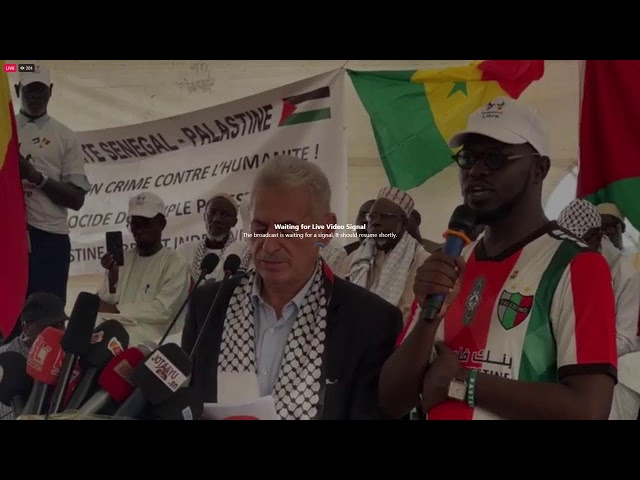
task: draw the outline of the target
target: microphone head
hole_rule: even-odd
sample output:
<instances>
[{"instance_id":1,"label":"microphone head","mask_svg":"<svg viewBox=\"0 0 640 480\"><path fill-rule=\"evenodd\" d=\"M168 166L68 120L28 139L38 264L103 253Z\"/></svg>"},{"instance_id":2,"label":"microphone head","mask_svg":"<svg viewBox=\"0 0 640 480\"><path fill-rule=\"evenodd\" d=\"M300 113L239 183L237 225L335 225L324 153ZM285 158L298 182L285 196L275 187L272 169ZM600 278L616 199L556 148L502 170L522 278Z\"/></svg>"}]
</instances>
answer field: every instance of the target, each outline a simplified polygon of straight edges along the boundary
<instances>
[{"instance_id":1,"label":"microphone head","mask_svg":"<svg viewBox=\"0 0 640 480\"><path fill-rule=\"evenodd\" d=\"M226 259L223 266L224 273L228 272L232 275L234 275L240 266L241 260L239 256L235 254L230 254Z\"/></svg>"},{"instance_id":2,"label":"microphone head","mask_svg":"<svg viewBox=\"0 0 640 480\"><path fill-rule=\"evenodd\" d=\"M476 224L475 221L475 215L472 209L467 204L462 204L455 208L453 212L448 225L448 229L454 231L462 232L468 237L472 236Z\"/></svg>"},{"instance_id":3,"label":"microphone head","mask_svg":"<svg viewBox=\"0 0 640 480\"><path fill-rule=\"evenodd\" d=\"M111 359L120 354L129 346L129 335L125 328L119 321L112 319L104 322L97 326L92 336L91 336L89 349L87 354L83 359L82 363L86 366L91 366L100 369L104 368Z\"/></svg>"},{"instance_id":4,"label":"microphone head","mask_svg":"<svg viewBox=\"0 0 640 480\"><path fill-rule=\"evenodd\" d=\"M199 420L202 414L204 402L200 396L192 386L187 386L177 390L169 399L156 405L151 406L148 411L147 419L152 420Z\"/></svg>"},{"instance_id":5,"label":"microphone head","mask_svg":"<svg viewBox=\"0 0 640 480\"><path fill-rule=\"evenodd\" d=\"M62 330L52 327L47 327L38 335L31 348L27 357L27 374L36 381L52 385L56 385L64 357L64 352L62 348L61 343L64 333Z\"/></svg>"},{"instance_id":6,"label":"microphone head","mask_svg":"<svg viewBox=\"0 0 640 480\"><path fill-rule=\"evenodd\" d=\"M62 347L64 352L80 356L84 356L89 352L90 342L93 333L100 304L100 298L96 295L85 292L81 292L78 296L73 308L69 321L62 340Z\"/></svg>"},{"instance_id":7,"label":"microphone head","mask_svg":"<svg viewBox=\"0 0 640 480\"><path fill-rule=\"evenodd\" d=\"M116 403L123 403L131 394L135 388L135 384L133 378L133 370L144 361L145 355L139 348L132 347L125 350L110 360L104 368L98 379L98 385L108 393Z\"/></svg>"},{"instance_id":8,"label":"microphone head","mask_svg":"<svg viewBox=\"0 0 640 480\"><path fill-rule=\"evenodd\" d=\"M200 269L203 274L209 275L215 269L219 262L219 256L214 253L209 253L202 259Z\"/></svg>"},{"instance_id":9,"label":"microphone head","mask_svg":"<svg viewBox=\"0 0 640 480\"><path fill-rule=\"evenodd\" d=\"M32 388L33 380L26 372L26 359L22 354L12 351L0 353L0 402L9 407L13 398L19 396L27 398Z\"/></svg>"},{"instance_id":10,"label":"microphone head","mask_svg":"<svg viewBox=\"0 0 640 480\"><path fill-rule=\"evenodd\" d=\"M192 363L187 354L176 343L169 343L161 346L149 355L145 361L134 370L133 375L134 382L150 403L157 404L165 401L173 395L181 387L185 384L192 372Z\"/></svg>"}]
</instances>

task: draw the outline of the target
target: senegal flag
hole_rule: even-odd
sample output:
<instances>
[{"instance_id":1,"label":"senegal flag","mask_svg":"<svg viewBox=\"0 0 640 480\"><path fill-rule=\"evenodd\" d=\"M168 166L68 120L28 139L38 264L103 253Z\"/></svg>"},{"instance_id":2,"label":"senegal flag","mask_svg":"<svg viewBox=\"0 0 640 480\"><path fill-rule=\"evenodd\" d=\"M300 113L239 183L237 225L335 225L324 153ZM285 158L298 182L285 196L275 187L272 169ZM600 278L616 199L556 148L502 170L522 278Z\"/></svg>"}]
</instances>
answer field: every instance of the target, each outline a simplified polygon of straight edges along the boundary
<instances>
[{"instance_id":1,"label":"senegal flag","mask_svg":"<svg viewBox=\"0 0 640 480\"><path fill-rule=\"evenodd\" d=\"M0 333L6 338L14 328L25 300L28 276L28 257L26 215L23 192L19 172L17 132L11 99L9 80L2 60L3 67L0 73L0 259Z\"/></svg>"},{"instance_id":2,"label":"senegal flag","mask_svg":"<svg viewBox=\"0 0 640 480\"><path fill-rule=\"evenodd\" d=\"M453 150L448 147L448 140L456 133L465 128L468 116L483 105L500 96L507 96L517 99L530 83L542 77L544 70L544 60L488 60L475 62L470 65L436 70L390 71L348 71L356 91L370 117L374 134L384 169L391 185L406 190L416 187L452 163Z\"/></svg>"},{"instance_id":3,"label":"senegal flag","mask_svg":"<svg viewBox=\"0 0 640 480\"><path fill-rule=\"evenodd\" d=\"M640 229L640 135L638 131L640 124L640 61L632 60L589 60L584 63L582 93L580 132L580 164L578 178L577 196L588 200L595 204L614 202L635 228Z\"/></svg>"}]
</instances>

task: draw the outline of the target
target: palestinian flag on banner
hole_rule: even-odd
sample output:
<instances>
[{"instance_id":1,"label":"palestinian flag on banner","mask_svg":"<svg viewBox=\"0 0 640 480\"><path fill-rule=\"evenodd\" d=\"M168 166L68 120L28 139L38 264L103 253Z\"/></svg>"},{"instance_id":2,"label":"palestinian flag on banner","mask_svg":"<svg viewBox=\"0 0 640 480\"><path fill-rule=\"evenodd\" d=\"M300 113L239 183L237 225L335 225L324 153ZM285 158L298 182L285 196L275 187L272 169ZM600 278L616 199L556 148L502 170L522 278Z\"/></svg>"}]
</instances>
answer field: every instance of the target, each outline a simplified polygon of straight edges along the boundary
<instances>
[{"instance_id":1,"label":"palestinian flag on banner","mask_svg":"<svg viewBox=\"0 0 640 480\"><path fill-rule=\"evenodd\" d=\"M0 72L0 253L2 268L0 280L0 332L4 338L9 336L15 325L25 300L28 276L28 257L26 212L22 187L19 172L17 132L11 98L9 80L3 68Z\"/></svg>"},{"instance_id":2,"label":"palestinian flag on banner","mask_svg":"<svg viewBox=\"0 0 640 480\"><path fill-rule=\"evenodd\" d=\"M582 65L583 71L580 129L580 162L577 186L577 196L588 200L595 204L606 203L614 203L635 228L640 229L640 136L637 129L640 124L640 61L632 60L587 60Z\"/></svg>"},{"instance_id":3,"label":"palestinian flag on banner","mask_svg":"<svg viewBox=\"0 0 640 480\"><path fill-rule=\"evenodd\" d=\"M544 60L488 60L475 62L469 65L435 70L399 71L348 71L356 91L369 115L383 166L391 185L406 190L420 185L453 162L451 157L454 152L448 146L449 139L457 132L465 128L468 116L483 105L500 96L507 96L517 99L530 83L542 77L544 72Z\"/></svg>"},{"instance_id":4,"label":"palestinian flag on banner","mask_svg":"<svg viewBox=\"0 0 640 480\"><path fill-rule=\"evenodd\" d=\"M331 111L329 106L330 94L330 88L326 86L303 94L283 99L283 106L279 126L285 126L311 122L331 118Z\"/></svg>"}]
</instances>

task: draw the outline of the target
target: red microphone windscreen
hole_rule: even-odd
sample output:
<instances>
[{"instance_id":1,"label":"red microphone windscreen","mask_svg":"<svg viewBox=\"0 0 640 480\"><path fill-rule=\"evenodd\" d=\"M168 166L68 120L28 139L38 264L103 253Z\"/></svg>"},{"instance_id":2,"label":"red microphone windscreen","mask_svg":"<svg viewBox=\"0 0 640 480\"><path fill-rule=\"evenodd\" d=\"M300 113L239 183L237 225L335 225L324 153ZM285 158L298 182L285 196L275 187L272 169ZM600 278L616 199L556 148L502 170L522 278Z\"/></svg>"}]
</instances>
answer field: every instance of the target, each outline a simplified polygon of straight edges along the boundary
<instances>
[{"instance_id":1,"label":"red microphone windscreen","mask_svg":"<svg viewBox=\"0 0 640 480\"><path fill-rule=\"evenodd\" d=\"M57 381L63 361L64 355L61 345L61 341L64 333L62 330L52 327L46 327L36 339L29 352L27 359L27 374L37 381L51 385L55 385Z\"/></svg>"},{"instance_id":2,"label":"red microphone windscreen","mask_svg":"<svg viewBox=\"0 0 640 480\"><path fill-rule=\"evenodd\" d=\"M108 393L116 403L121 403L129 397L135 388L135 384L133 380L133 371L144 359L146 355L137 348L131 347L121 353L110 360L103 370L98 379L98 385Z\"/></svg>"}]
</instances>

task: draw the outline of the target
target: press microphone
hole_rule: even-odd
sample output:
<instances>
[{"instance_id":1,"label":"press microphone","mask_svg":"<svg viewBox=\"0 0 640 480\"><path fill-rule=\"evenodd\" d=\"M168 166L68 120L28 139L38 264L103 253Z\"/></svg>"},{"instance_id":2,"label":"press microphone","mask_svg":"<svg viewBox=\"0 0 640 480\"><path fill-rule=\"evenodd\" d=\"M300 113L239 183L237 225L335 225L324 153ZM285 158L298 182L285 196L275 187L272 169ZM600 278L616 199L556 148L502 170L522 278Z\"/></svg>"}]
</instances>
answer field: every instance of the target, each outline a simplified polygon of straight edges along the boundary
<instances>
[{"instance_id":1,"label":"press microphone","mask_svg":"<svg viewBox=\"0 0 640 480\"><path fill-rule=\"evenodd\" d=\"M25 402L32 388L33 380L27 373L26 368L26 358L20 353L13 351L7 351L0 354L0 402L7 406L11 407L16 418L21 415L24 409Z\"/></svg>"},{"instance_id":2,"label":"press microphone","mask_svg":"<svg viewBox=\"0 0 640 480\"><path fill-rule=\"evenodd\" d=\"M158 404L167 400L181 387L187 382L192 370L192 363L186 353L175 343L170 343L161 346L150 354L148 358L134 369L133 378L136 388L123 404L119 407L113 415L115 417L138 418L145 410L149 403Z\"/></svg>"},{"instance_id":3,"label":"press microphone","mask_svg":"<svg viewBox=\"0 0 640 480\"><path fill-rule=\"evenodd\" d=\"M82 414L94 414L99 412L105 407L111 403L120 404L126 400L131 394L135 388L133 377L133 371L137 366L143 362L145 357L151 353L156 347L149 348L146 344L142 344L135 347L130 347L111 359L104 368L98 378L98 384L101 388L85 402L78 410Z\"/></svg>"},{"instance_id":4,"label":"press microphone","mask_svg":"<svg viewBox=\"0 0 640 480\"><path fill-rule=\"evenodd\" d=\"M203 337L203 334L206 330L212 316L218 306L220 296L229 278L236 273L241 263L241 259L237 254L232 254L227 257L223 266L224 276L220 284L213 301L194 344L189 356L189 360L193 361L198 347Z\"/></svg>"},{"instance_id":5,"label":"press microphone","mask_svg":"<svg viewBox=\"0 0 640 480\"><path fill-rule=\"evenodd\" d=\"M456 258L460 256L464 247L471 242L470 238L473 232L475 225L475 215L473 211L469 206L462 204L455 208L450 219L447 230L444 234L445 242L443 249L444 253L452 258ZM427 296L425 304L421 311L420 319L427 321L435 319L443 305L445 299L445 295L441 294Z\"/></svg>"},{"instance_id":6,"label":"press microphone","mask_svg":"<svg viewBox=\"0 0 640 480\"><path fill-rule=\"evenodd\" d=\"M47 327L38 335L31 348L27 357L27 374L34 380L32 389L23 411L23 414L32 414L39 415L44 413L44 405L47 397L50 391L50 386L54 385L58 382L58 378L64 355L61 345L61 341L64 333L62 330L52 327Z\"/></svg>"},{"instance_id":7,"label":"press microphone","mask_svg":"<svg viewBox=\"0 0 640 480\"><path fill-rule=\"evenodd\" d=\"M214 253L208 253L202 260L200 270L200 275L192 287L187 297L176 314L174 318L161 339L158 345L162 345L174 327L191 298L196 289L206 276L212 273L219 263L219 256Z\"/></svg>"},{"instance_id":8,"label":"press microphone","mask_svg":"<svg viewBox=\"0 0 640 480\"><path fill-rule=\"evenodd\" d=\"M88 352L100 305L100 299L97 295L86 292L81 292L76 299L69 321L61 341L62 348L65 353L58 383L52 397L48 414L58 413L61 409L62 403L78 358L85 356Z\"/></svg>"},{"instance_id":9,"label":"press microphone","mask_svg":"<svg viewBox=\"0 0 640 480\"><path fill-rule=\"evenodd\" d=\"M202 414L204 406L203 400L194 388L190 386L186 386L181 388L173 395L165 401L150 407L144 419L151 420L199 420Z\"/></svg>"},{"instance_id":10,"label":"press microphone","mask_svg":"<svg viewBox=\"0 0 640 480\"><path fill-rule=\"evenodd\" d=\"M83 373L83 369L79 362L76 362L71 377L69 384L64 396L63 401L63 405L67 405L69 402L74 392Z\"/></svg>"},{"instance_id":11,"label":"press microphone","mask_svg":"<svg viewBox=\"0 0 640 480\"><path fill-rule=\"evenodd\" d=\"M84 368L84 372L81 377L65 409L68 410L75 410L79 409L95 387L97 379L100 373L113 358L123 352L129 345L129 335L124 326L118 321L114 319L101 323L95 330L91 338L89 349L87 354L84 358L80 359L80 365Z\"/></svg>"}]
</instances>

